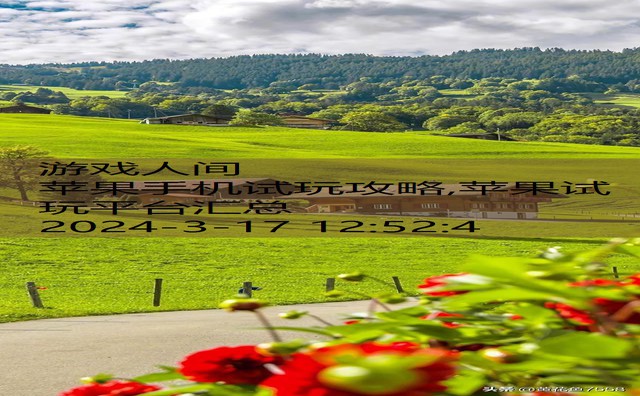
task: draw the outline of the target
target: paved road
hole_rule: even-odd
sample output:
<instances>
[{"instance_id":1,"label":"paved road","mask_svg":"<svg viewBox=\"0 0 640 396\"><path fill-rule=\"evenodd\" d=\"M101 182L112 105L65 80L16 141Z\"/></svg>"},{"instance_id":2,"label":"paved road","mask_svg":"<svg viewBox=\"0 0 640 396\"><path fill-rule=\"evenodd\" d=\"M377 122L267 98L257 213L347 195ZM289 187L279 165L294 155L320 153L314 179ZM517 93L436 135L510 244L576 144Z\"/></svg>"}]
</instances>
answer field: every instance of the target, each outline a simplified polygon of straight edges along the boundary
<instances>
[{"instance_id":1,"label":"paved road","mask_svg":"<svg viewBox=\"0 0 640 396\"><path fill-rule=\"evenodd\" d=\"M221 310L189 311L52 319L0 324L0 396L55 396L62 390L78 385L79 378L100 373L109 373L124 377L130 377L155 371L154 364L176 365L182 357L191 352L221 345L251 344L271 341L266 331L256 329L260 326L253 314L246 312L229 313ZM316 323L310 317L294 321L277 318L277 313L293 309L309 311L338 324L344 313L367 311L368 301L271 307L264 311L276 326L302 325ZM308 333L283 332L283 336L289 339L315 337Z\"/></svg>"}]
</instances>

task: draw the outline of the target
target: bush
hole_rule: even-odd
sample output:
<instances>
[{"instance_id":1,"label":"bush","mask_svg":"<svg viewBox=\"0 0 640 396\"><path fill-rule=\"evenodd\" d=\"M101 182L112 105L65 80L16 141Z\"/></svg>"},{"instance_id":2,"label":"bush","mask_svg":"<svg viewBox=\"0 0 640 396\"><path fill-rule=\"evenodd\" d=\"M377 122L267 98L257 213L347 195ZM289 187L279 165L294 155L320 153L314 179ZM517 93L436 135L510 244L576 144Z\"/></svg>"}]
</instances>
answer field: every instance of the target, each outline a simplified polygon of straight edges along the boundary
<instances>
[{"instance_id":1,"label":"bush","mask_svg":"<svg viewBox=\"0 0 640 396\"><path fill-rule=\"evenodd\" d=\"M404 131L407 127L406 124L400 122L392 116L376 111L353 111L346 114L340 121L342 123L346 125L342 129L349 130L361 131L380 132Z\"/></svg>"}]
</instances>

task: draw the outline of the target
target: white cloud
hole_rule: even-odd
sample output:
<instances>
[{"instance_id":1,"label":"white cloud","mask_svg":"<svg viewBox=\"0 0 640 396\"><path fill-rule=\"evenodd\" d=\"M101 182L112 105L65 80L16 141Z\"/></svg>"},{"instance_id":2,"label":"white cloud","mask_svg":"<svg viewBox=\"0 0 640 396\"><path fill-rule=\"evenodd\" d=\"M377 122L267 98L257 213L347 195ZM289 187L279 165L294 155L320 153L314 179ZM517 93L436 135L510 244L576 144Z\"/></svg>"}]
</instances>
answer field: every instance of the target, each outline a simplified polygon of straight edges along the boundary
<instances>
[{"instance_id":1,"label":"white cloud","mask_svg":"<svg viewBox=\"0 0 640 396\"><path fill-rule=\"evenodd\" d=\"M516 2L507 0L194 0L102 0L95 2L84 0L34 1L4 1L0 7L0 49L3 63L66 62L94 60L139 60L153 58L188 58L260 53L314 52L325 53L366 53L390 55L419 54L444 54L463 49L496 47L505 48L530 46L617 50L640 45L640 2L636 0L523 0Z\"/></svg>"}]
</instances>

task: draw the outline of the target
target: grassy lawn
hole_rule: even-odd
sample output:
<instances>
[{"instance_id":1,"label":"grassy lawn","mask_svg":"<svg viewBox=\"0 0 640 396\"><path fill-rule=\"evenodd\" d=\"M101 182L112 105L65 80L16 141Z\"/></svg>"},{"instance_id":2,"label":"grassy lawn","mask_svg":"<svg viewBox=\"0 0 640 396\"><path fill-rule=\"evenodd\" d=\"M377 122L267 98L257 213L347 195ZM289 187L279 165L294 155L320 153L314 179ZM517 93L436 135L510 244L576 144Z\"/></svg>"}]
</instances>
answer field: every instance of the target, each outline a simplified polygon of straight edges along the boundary
<instances>
[{"instance_id":1,"label":"grassy lawn","mask_svg":"<svg viewBox=\"0 0 640 396\"><path fill-rule=\"evenodd\" d=\"M169 310L215 308L220 301L235 294L245 280L264 288L255 295L277 304L327 301L323 295L325 279L343 272L359 270L388 281L391 287L390 276L399 276L407 290L413 291L423 278L429 275L456 272L469 254L502 255L529 255L557 243L553 241L457 239L453 238L273 238L269 239L257 238L134 238L120 239L82 238L66 239L9 238L0 240L0 254L5 255L1 268L0 321L8 321L80 315ZM40 291L46 309L32 309L23 286L28 280L48 289ZM368 294L384 291L385 287L377 283L345 284L338 283L337 288ZM160 308L151 307L154 278L165 279L163 302ZM624 274L640 270L639 265L624 257L617 257L610 262ZM580 249L594 245L587 242L562 242L567 249Z\"/></svg>"},{"instance_id":2,"label":"grassy lawn","mask_svg":"<svg viewBox=\"0 0 640 396\"><path fill-rule=\"evenodd\" d=\"M56 91L62 92L70 99L74 99L86 96L106 96L112 98L121 98L126 95L127 91L118 91L96 90L81 90L65 87L46 86L24 85L0 85L0 92L16 92L16 93L29 91L34 92L39 88L47 88Z\"/></svg>"},{"instance_id":3,"label":"grassy lawn","mask_svg":"<svg viewBox=\"0 0 640 396\"><path fill-rule=\"evenodd\" d=\"M379 222L392 218L294 215L263 220L292 220L291 224L275 235L259 224L249 237L239 228L213 239L201 234L171 238L171 233L122 238L76 237L50 238L17 235L43 219L33 207L16 205L5 201L0 204L0 257L0 322L62 316L168 310L212 308L236 292L244 280L265 288L255 294L277 304L323 301L324 279L342 272L360 270L388 281L396 274L410 291L426 276L456 271L469 254L504 255L531 255L547 247L561 245L570 251L594 246L613 236L638 236L638 223L629 221L592 223L559 221L478 221L479 232L455 237L439 232L433 235L320 234L309 224L315 220ZM375 133L303 130L282 128L209 128L145 125L131 121L66 116L16 115L0 115L0 145L30 144L46 150L56 158L132 160L146 158L153 162L170 159L178 166L193 164L194 160L239 160L248 177L285 175L301 180L305 175L316 180L335 178L343 181L396 180L427 180L460 181L470 178L513 181L515 176L526 180L583 181L591 179L612 181L612 196L574 196L544 205L542 217L585 218L578 210L588 210L602 218L619 219L616 210L629 216L637 211L638 185L634 166L640 157L638 148L547 143L497 142L439 137L421 133ZM47 309L31 309L23 284L29 280L47 288L40 292ZM165 292L161 308L151 307L152 287L154 278L165 278ZM640 270L640 265L626 257L614 257L611 262L623 275ZM382 291L382 285L364 283L347 287L362 294ZM233 224L248 218L221 215L216 221ZM165 218L153 222L162 227L184 220ZM92 221L111 220L104 215L92 215ZM131 222L149 220L143 216L131 215ZM15 197L15 191L0 190L0 195ZM441 224L445 219L431 219Z\"/></svg>"},{"instance_id":4,"label":"grassy lawn","mask_svg":"<svg viewBox=\"0 0 640 396\"><path fill-rule=\"evenodd\" d=\"M611 105L632 107L636 108L640 108L640 94L624 93L617 94L612 94L608 95L602 94L591 94L589 95L596 103L604 105Z\"/></svg>"},{"instance_id":5,"label":"grassy lawn","mask_svg":"<svg viewBox=\"0 0 640 396\"><path fill-rule=\"evenodd\" d=\"M0 145L32 144L47 150L51 155L69 158L303 158L477 158L638 158L640 150L632 147L622 147L533 142L500 142L432 136L423 132L387 133L311 130L271 127L267 128L244 128L234 127L212 128L165 125L145 125L129 120L51 115L29 115L1 114L0 119L2 139Z\"/></svg>"}]
</instances>

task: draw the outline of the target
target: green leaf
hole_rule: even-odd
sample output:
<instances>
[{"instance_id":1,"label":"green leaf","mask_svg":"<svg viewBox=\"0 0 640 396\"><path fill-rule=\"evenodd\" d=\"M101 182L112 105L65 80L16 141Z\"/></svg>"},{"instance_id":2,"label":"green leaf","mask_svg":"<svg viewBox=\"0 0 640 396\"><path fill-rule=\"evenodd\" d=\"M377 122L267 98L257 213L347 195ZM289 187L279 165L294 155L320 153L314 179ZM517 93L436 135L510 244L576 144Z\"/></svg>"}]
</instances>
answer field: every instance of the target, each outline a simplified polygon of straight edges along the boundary
<instances>
[{"instance_id":1,"label":"green leaf","mask_svg":"<svg viewBox=\"0 0 640 396\"><path fill-rule=\"evenodd\" d=\"M211 389L217 385L214 384L198 384L194 385L191 385L179 387L175 387L161 390L143 394L146 396L171 396L190 393L203 391L207 391Z\"/></svg>"},{"instance_id":2,"label":"green leaf","mask_svg":"<svg viewBox=\"0 0 640 396\"><path fill-rule=\"evenodd\" d=\"M447 395L464 396L471 395L487 383L487 378L481 372L469 370L462 370L450 379L444 382L444 384L447 388Z\"/></svg>"},{"instance_id":3,"label":"green leaf","mask_svg":"<svg viewBox=\"0 0 640 396\"><path fill-rule=\"evenodd\" d=\"M527 275L529 259L506 257L495 257L473 256L470 263L465 266L465 271L493 278L501 285L509 285L516 286L521 289L544 293L549 295L571 300L580 305L580 301L585 295L584 291L578 288L567 288L563 282L544 281L531 276Z\"/></svg>"},{"instance_id":4,"label":"green leaf","mask_svg":"<svg viewBox=\"0 0 640 396\"><path fill-rule=\"evenodd\" d=\"M633 348L631 341L615 338L597 333L585 333L576 332L564 334L559 336L544 339L539 343L540 351L550 354L589 359L616 359L625 358Z\"/></svg>"},{"instance_id":5,"label":"green leaf","mask_svg":"<svg viewBox=\"0 0 640 396\"><path fill-rule=\"evenodd\" d=\"M280 326L276 327L272 328L276 330L290 331L303 332L317 334L333 338L339 337L341 335L322 329L318 328L314 328L308 327L310 328L297 327Z\"/></svg>"},{"instance_id":6,"label":"green leaf","mask_svg":"<svg viewBox=\"0 0 640 396\"><path fill-rule=\"evenodd\" d=\"M485 276L496 279L504 279L519 280L524 278L528 268L527 267L528 260L523 258L509 257L490 257L475 255L470 257L469 261L464 267L464 271Z\"/></svg>"},{"instance_id":7,"label":"green leaf","mask_svg":"<svg viewBox=\"0 0 640 396\"><path fill-rule=\"evenodd\" d=\"M637 246L628 244L624 244L622 245L617 245L614 249L615 252L624 254L632 256L638 258L640 258L640 246Z\"/></svg>"},{"instance_id":8,"label":"green leaf","mask_svg":"<svg viewBox=\"0 0 640 396\"><path fill-rule=\"evenodd\" d=\"M595 376L589 376L581 375L568 374L562 375L550 376L545 378L545 382L552 384L573 384L577 385L584 384L602 384L603 381L602 378Z\"/></svg>"},{"instance_id":9,"label":"green leaf","mask_svg":"<svg viewBox=\"0 0 640 396\"><path fill-rule=\"evenodd\" d=\"M442 303L444 307L459 307L468 304L474 304L490 302L517 301L540 300L544 300L545 301L550 299L554 296L551 294L517 288L507 288L488 291L481 291L450 297Z\"/></svg>"},{"instance_id":10,"label":"green leaf","mask_svg":"<svg viewBox=\"0 0 640 396\"><path fill-rule=\"evenodd\" d=\"M554 323L562 323L562 320L560 319L555 311L531 304L522 304L512 308L512 313L520 315L523 317L522 321L535 327L549 327L549 324Z\"/></svg>"},{"instance_id":11,"label":"green leaf","mask_svg":"<svg viewBox=\"0 0 640 396\"><path fill-rule=\"evenodd\" d=\"M352 343L359 343L379 338L389 333L393 333L393 329L397 327L397 324L391 323L359 323L351 325L335 326L327 327L327 330L343 336Z\"/></svg>"},{"instance_id":12,"label":"green leaf","mask_svg":"<svg viewBox=\"0 0 640 396\"><path fill-rule=\"evenodd\" d=\"M185 379L185 377L174 369L173 371L168 371L157 373L148 374L133 378L133 381L144 383L148 383L159 382L174 380L181 379Z\"/></svg>"},{"instance_id":13,"label":"green leaf","mask_svg":"<svg viewBox=\"0 0 640 396\"><path fill-rule=\"evenodd\" d=\"M376 313L377 317L384 320L404 320L408 318L414 318L423 316L428 314L429 310L423 306L416 306L408 308L402 309L387 312L380 312Z\"/></svg>"},{"instance_id":14,"label":"green leaf","mask_svg":"<svg viewBox=\"0 0 640 396\"><path fill-rule=\"evenodd\" d=\"M445 327L439 322L435 323L428 323L431 321L422 321L422 323L409 324L406 327L421 334L431 336L440 340L448 341L457 340L460 336L460 332L456 329Z\"/></svg>"}]
</instances>

